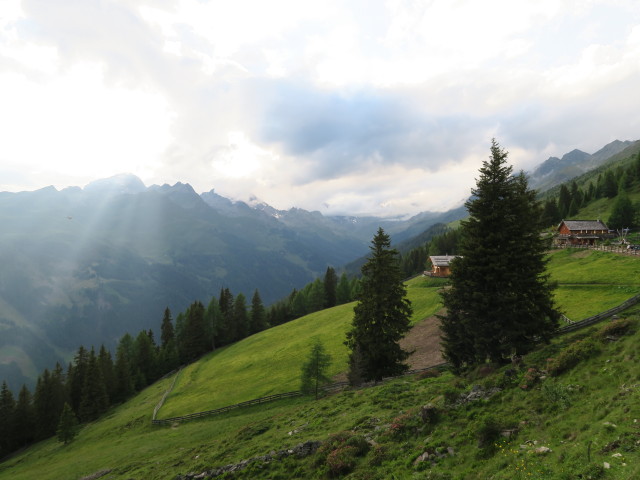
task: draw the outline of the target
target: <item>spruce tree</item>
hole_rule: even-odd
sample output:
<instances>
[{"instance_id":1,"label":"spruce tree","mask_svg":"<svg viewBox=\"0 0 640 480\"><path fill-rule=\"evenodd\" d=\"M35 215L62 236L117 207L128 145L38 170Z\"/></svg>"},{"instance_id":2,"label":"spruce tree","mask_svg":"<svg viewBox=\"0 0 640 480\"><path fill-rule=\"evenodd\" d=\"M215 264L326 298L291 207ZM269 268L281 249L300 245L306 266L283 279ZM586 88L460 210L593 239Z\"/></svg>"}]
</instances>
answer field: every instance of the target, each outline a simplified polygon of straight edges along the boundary
<instances>
[{"instance_id":1,"label":"spruce tree","mask_svg":"<svg viewBox=\"0 0 640 480\"><path fill-rule=\"evenodd\" d=\"M507 165L507 153L493 139L490 159L484 162L471 198L466 204L470 217L462 223L462 236L459 250L460 256L453 261L449 288L443 291L442 296L447 312L441 319L443 354L458 373L467 367L487 361L501 363L514 354L521 355L530 351L538 340L548 340L556 327L559 316L553 305L552 286L545 271L547 242L540 234L542 230L540 207L535 198L535 191L529 190L525 175L512 176L512 166Z\"/></svg>"},{"instance_id":2,"label":"spruce tree","mask_svg":"<svg viewBox=\"0 0 640 480\"><path fill-rule=\"evenodd\" d=\"M397 250L391 248L390 239L383 229L379 228L370 245L371 255L361 270L362 274L352 324L345 343L349 347L352 368L361 369L364 381L378 381L385 377L403 373L409 368L404 362L410 354L403 350L398 343L410 329L411 303L406 297L406 289L402 281L402 274L400 269ZM360 362L353 362L357 353Z\"/></svg>"},{"instance_id":3,"label":"spruce tree","mask_svg":"<svg viewBox=\"0 0 640 480\"><path fill-rule=\"evenodd\" d=\"M92 421L96 419L107 410L109 403L108 397L101 370L93 347L90 352L87 368L87 372L83 384L81 400L78 416L82 422Z\"/></svg>"},{"instance_id":4,"label":"spruce tree","mask_svg":"<svg viewBox=\"0 0 640 480\"><path fill-rule=\"evenodd\" d=\"M617 230L635 227L636 211L631 201L625 191L623 191L617 196L613 206L612 211L607 224L609 228Z\"/></svg>"},{"instance_id":5,"label":"spruce tree","mask_svg":"<svg viewBox=\"0 0 640 480\"><path fill-rule=\"evenodd\" d=\"M237 333L236 331L236 327L233 321L233 313L234 297L228 288L222 288L219 297L219 302L220 310L222 315L221 319L221 323L218 329L218 345L223 346L231 343L235 341Z\"/></svg>"},{"instance_id":6,"label":"spruce tree","mask_svg":"<svg viewBox=\"0 0 640 480\"><path fill-rule=\"evenodd\" d=\"M341 275L337 285L336 298L337 296L337 304L341 305L347 303L351 301L351 289L349 279L344 271Z\"/></svg>"},{"instance_id":7,"label":"spruce tree","mask_svg":"<svg viewBox=\"0 0 640 480\"><path fill-rule=\"evenodd\" d=\"M260 296L258 289L256 289L253 295L251 303L251 307L250 316L251 320L250 325L250 335L264 330L267 328L267 322L265 309Z\"/></svg>"},{"instance_id":8,"label":"spruce tree","mask_svg":"<svg viewBox=\"0 0 640 480\"><path fill-rule=\"evenodd\" d=\"M205 312L205 324L208 340L212 351L216 349L216 345L218 341L219 329L223 321L222 314L218 300L214 297L211 298Z\"/></svg>"},{"instance_id":9,"label":"spruce tree","mask_svg":"<svg viewBox=\"0 0 640 480\"><path fill-rule=\"evenodd\" d=\"M323 344L316 338L314 338L306 362L302 365L301 374L301 383L300 390L305 394L313 394L317 400L321 392L322 385L330 382L330 378L327 375L327 370L331 362L331 356L327 354Z\"/></svg>"},{"instance_id":10,"label":"spruce tree","mask_svg":"<svg viewBox=\"0 0 640 480\"><path fill-rule=\"evenodd\" d=\"M329 266L327 269L323 280L324 284L325 303L324 308L330 308L337 305L337 289L338 279L334 268Z\"/></svg>"},{"instance_id":11,"label":"spruce tree","mask_svg":"<svg viewBox=\"0 0 640 480\"><path fill-rule=\"evenodd\" d=\"M133 362L133 339L130 334L126 333L120 340L116 352L115 372L116 384L114 395L114 401L121 402L130 397L135 392L135 385L134 380L135 376Z\"/></svg>"},{"instance_id":12,"label":"spruce tree","mask_svg":"<svg viewBox=\"0 0 640 480\"><path fill-rule=\"evenodd\" d=\"M113 360L111 354L102 344L98 356L98 364L104 380L105 388L106 389L110 405L114 396L116 388L116 381Z\"/></svg>"},{"instance_id":13,"label":"spruce tree","mask_svg":"<svg viewBox=\"0 0 640 480\"><path fill-rule=\"evenodd\" d=\"M35 416L31 393L27 387L23 385L19 393L15 409L14 432L13 436L15 443L15 447L20 448L29 444L35 440Z\"/></svg>"},{"instance_id":14,"label":"spruce tree","mask_svg":"<svg viewBox=\"0 0 640 480\"><path fill-rule=\"evenodd\" d=\"M88 368L89 354L85 347L81 345L74 359L73 367L68 374L68 387L70 404L74 412L79 412L82 394L82 389L85 382Z\"/></svg>"},{"instance_id":15,"label":"spruce tree","mask_svg":"<svg viewBox=\"0 0 640 480\"><path fill-rule=\"evenodd\" d=\"M236 336L233 341L236 341L245 338L249 335L250 327L250 320L246 303L246 298L243 293L239 293L234 300L233 311L233 323L235 324Z\"/></svg>"},{"instance_id":16,"label":"spruce tree","mask_svg":"<svg viewBox=\"0 0 640 480\"><path fill-rule=\"evenodd\" d=\"M204 333L206 329L204 316L205 312L202 302L196 301L188 308L185 316L184 339L185 355L187 361L192 361L211 350L211 344Z\"/></svg>"},{"instance_id":17,"label":"spruce tree","mask_svg":"<svg viewBox=\"0 0 640 480\"><path fill-rule=\"evenodd\" d=\"M175 336L174 328L172 322L172 318L170 309L167 306L164 311L163 319L161 325L161 347L165 347L170 341L174 340Z\"/></svg>"},{"instance_id":18,"label":"spruce tree","mask_svg":"<svg viewBox=\"0 0 640 480\"><path fill-rule=\"evenodd\" d=\"M42 375L38 377L33 400L36 423L36 440L47 438L55 434L57 423L64 404L68 399L68 395L61 366L58 363L53 373L50 373L48 369L45 369ZM73 368L70 364L69 368L72 372Z\"/></svg>"},{"instance_id":19,"label":"spruce tree","mask_svg":"<svg viewBox=\"0 0 640 480\"><path fill-rule=\"evenodd\" d=\"M326 297L325 290L323 282L319 277L313 282L311 283L307 292L307 288L304 289L307 293L307 309L308 313L312 313L324 309L326 304Z\"/></svg>"},{"instance_id":20,"label":"spruce tree","mask_svg":"<svg viewBox=\"0 0 640 480\"><path fill-rule=\"evenodd\" d=\"M13 436L15 419L15 401L13 395L6 382L7 381L3 381L0 391L0 458L13 451L15 444L15 440Z\"/></svg>"},{"instance_id":21,"label":"spruce tree","mask_svg":"<svg viewBox=\"0 0 640 480\"><path fill-rule=\"evenodd\" d=\"M66 445L74 439L77 434L78 422L76 417L71 407L68 403L65 403L60 417L56 433L57 433L58 440Z\"/></svg>"},{"instance_id":22,"label":"spruce tree","mask_svg":"<svg viewBox=\"0 0 640 480\"><path fill-rule=\"evenodd\" d=\"M569 215L571 200L571 194L569 190L565 184L561 184L558 201L558 208L560 215L561 219L567 218Z\"/></svg>"}]
</instances>

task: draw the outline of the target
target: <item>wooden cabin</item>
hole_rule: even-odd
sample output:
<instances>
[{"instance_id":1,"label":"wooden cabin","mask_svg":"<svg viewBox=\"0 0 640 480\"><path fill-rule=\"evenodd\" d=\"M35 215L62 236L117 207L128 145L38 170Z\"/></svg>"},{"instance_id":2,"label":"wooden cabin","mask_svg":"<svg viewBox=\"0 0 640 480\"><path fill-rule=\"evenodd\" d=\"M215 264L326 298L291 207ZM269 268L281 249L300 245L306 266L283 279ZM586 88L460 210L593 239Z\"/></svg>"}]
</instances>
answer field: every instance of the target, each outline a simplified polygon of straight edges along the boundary
<instances>
[{"instance_id":1,"label":"wooden cabin","mask_svg":"<svg viewBox=\"0 0 640 480\"><path fill-rule=\"evenodd\" d=\"M450 267L450 263L453 259L458 257L455 255L445 255L443 256L430 256L429 258L432 265L431 271L425 272L425 275L437 277L448 277L451 272Z\"/></svg>"},{"instance_id":2,"label":"wooden cabin","mask_svg":"<svg viewBox=\"0 0 640 480\"><path fill-rule=\"evenodd\" d=\"M613 237L605 223L600 220L562 220L557 229L557 235L555 239L556 243L564 245L592 245L599 241Z\"/></svg>"}]
</instances>

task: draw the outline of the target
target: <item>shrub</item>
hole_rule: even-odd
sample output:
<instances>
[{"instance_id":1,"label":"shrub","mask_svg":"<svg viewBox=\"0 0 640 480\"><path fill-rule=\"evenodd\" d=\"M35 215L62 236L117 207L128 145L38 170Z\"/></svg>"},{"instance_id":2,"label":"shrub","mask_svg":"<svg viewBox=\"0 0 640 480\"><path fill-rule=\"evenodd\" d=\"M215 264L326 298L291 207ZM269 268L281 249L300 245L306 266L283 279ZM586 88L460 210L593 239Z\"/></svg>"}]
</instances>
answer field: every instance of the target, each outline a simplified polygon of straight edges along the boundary
<instances>
[{"instance_id":1,"label":"shrub","mask_svg":"<svg viewBox=\"0 0 640 480\"><path fill-rule=\"evenodd\" d=\"M447 387L442 393L444 400L444 404L447 406L452 406L457 401L460 396L460 392L459 389L451 387Z\"/></svg>"},{"instance_id":2,"label":"shrub","mask_svg":"<svg viewBox=\"0 0 640 480\"><path fill-rule=\"evenodd\" d=\"M547 367L548 372L552 375L558 375L572 368L582 360L587 359L600 351L598 344L591 338L588 338L576 341L571 344L562 351L554 358L549 359Z\"/></svg>"},{"instance_id":3,"label":"shrub","mask_svg":"<svg viewBox=\"0 0 640 480\"><path fill-rule=\"evenodd\" d=\"M416 427L416 417L415 413L408 412L398 416L393 419L389 428L389 433L393 436L399 437Z\"/></svg>"},{"instance_id":4,"label":"shrub","mask_svg":"<svg viewBox=\"0 0 640 480\"><path fill-rule=\"evenodd\" d=\"M478 448L485 449L493 445L499 438L503 428L496 418L491 415L486 415L480 421L476 433L476 438L478 442Z\"/></svg>"},{"instance_id":5,"label":"shrub","mask_svg":"<svg viewBox=\"0 0 640 480\"><path fill-rule=\"evenodd\" d=\"M420 372L417 374L417 378L423 380L421 379L434 378L439 377L441 374L440 370L439 370L435 368L433 368Z\"/></svg>"},{"instance_id":6,"label":"shrub","mask_svg":"<svg viewBox=\"0 0 640 480\"><path fill-rule=\"evenodd\" d=\"M627 319L618 319L611 322L605 325L599 330L598 334L600 338L605 339L612 336L615 337L626 335L630 331L632 326L632 322Z\"/></svg>"},{"instance_id":7,"label":"shrub","mask_svg":"<svg viewBox=\"0 0 640 480\"><path fill-rule=\"evenodd\" d=\"M370 466L378 466L382 464L386 460L388 456L388 447L383 444L378 444L373 447L370 457L369 462Z\"/></svg>"},{"instance_id":8,"label":"shrub","mask_svg":"<svg viewBox=\"0 0 640 480\"><path fill-rule=\"evenodd\" d=\"M543 384L541 389L547 404L553 408L558 408L565 411L571 404L571 399L570 399L572 391L571 386L559 384L557 383L547 382Z\"/></svg>"},{"instance_id":9,"label":"shrub","mask_svg":"<svg viewBox=\"0 0 640 480\"><path fill-rule=\"evenodd\" d=\"M350 472L355 467L356 461L357 451L356 447L348 446L343 446L334 450L327 456L326 463L332 476L339 476Z\"/></svg>"},{"instance_id":10,"label":"shrub","mask_svg":"<svg viewBox=\"0 0 640 480\"><path fill-rule=\"evenodd\" d=\"M362 456L366 454L370 449L370 445L364 437L359 435L354 435L346 440L346 446L352 447L356 449L355 453L357 457L358 456Z\"/></svg>"}]
</instances>

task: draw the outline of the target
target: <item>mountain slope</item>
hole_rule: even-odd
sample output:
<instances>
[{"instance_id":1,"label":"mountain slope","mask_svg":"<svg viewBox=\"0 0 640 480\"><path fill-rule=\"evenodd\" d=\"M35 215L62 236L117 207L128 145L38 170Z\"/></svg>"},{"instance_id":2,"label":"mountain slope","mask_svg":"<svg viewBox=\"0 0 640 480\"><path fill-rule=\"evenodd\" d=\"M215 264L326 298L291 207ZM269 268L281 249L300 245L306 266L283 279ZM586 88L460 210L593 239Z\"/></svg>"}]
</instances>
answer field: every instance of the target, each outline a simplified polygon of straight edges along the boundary
<instances>
[{"instance_id":1,"label":"mountain slope","mask_svg":"<svg viewBox=\"0 0 640 480\"><path fill-rule=\"evenodd\" d=\"M529 174L530 185L540 191L544 191L578 176L603 164L616 155L639 142L637 141L623 141L615 140L594 153L590 154L575 149L559 158L557 157L551 157L538 166L534 171Z\"/></svg>"},{"instance_id":2,"label":"mountain slope","mask_svg":"<svg viewBox=\"0 0 640 480\"><path fill-rule=\"evenodd\" d=\"M619 336L617 340L598 340L599 355L583 359L575 369L559 377L532 378L529 368L545 368L547 360L586 335L581 330L575 338L563 337L525 359L525 365L515 374L491 367L468 378L454 378L447 373L436 378L404 378L372 388L345 392L316 401L304 397L232 411L220 416L161 428L150 426L152 410L173 379L159 381L128 402L110 411L105 417L84 427L77 439L66 447L53 440L43 442L0 464L0 478L23 479L36 477L41 479L78 478L111 470L105 478L175 478L179 474L198 472L292 447L306 440L326 441L329 435L343 431L372 438L379 445L353 464L359 475L374 478L406 478L429 469L433 478L446 478L447 473L463 478L529 478L529 471L541 478L570 478L606 461L612 466L601 478L623 480L639 475L640 455L637 440L638 397L637 374L632 358L637 358L640 332L636 321L635 336ZM570 316L586 302L594 313L621 301L609 297L635 278L635 290L622 292L629 297L640 290L638 279L639 258L618 256L604 252L562 250L551 255L550 274L562 283L579 281L587 289L592 272L600 272L596 293L561 304ZM183 378L182 387L169 397L168 403L190 404L210 402L212 395L221 395L220 387L211 383L212 377L227 375L223 365L215 372L216 357L225 351L202 358ZM319 455L304 459L293 457L259 463L238 473L239 478L325 478L327 465ZM266 348L277 350L290 342L308 341L313 334L332 336L336 326L319 316L294 321L315 324L304 338L281 335L279 342L252 343L260 356ZM244 382L274 387L272 378L296 378L300 369L289 365L258 375ZM478 435L494 422L498 427L496 442L509 449L480 450ZM470 397L498 385L505 389L495 397L458 406L451 400ZM419 279L410 284L413 297L419 303L432 295L433 286ZM437 407L438 419L433 425L425 425L420 418L420 407L429 403ZM552 448L546 455L535 455L533 447L519 448L530 441ZM435 456L430 461L413 463L426 450ZM602 269L602 265L619 258L620 269ZM262 369L265 363L255 359L245 370ZM451 447L455 454L436 457L435 452L445 452ZM249 349L237 357L250 363ZM499 436L502 428L511 430L510 438ZM592 465L585 461L589 444ZM524 389L519 386L528 381L530 385ZM624 459L611 456L620 452ZM527 469L521 473L522 460ZM238 373L228 372L231 379Z\"/></svg>"},{"instance_id":3,"label":"mountain slope","mask_svg":"<svg viewBox=\"0 0 640 480\"><path fill-rule=\"evenodd\" d=\"M59 361L64 365L79 345L112 346L125 333L156 327L167 305L176 315L195 300L207 302L224 287L250 298L256 287L266 305L278 300L323 274L328 266L339 267L365 254L371 237L380 224L389 225L399 234L427 225L441 214L425 214L406 221L393 221L371 218L333 218L295 208L281 212L263 204L251 206L241 202L233 202L211 191L199 196L188 183L147 187L134 175L119 175L91 183L84 188L69 188L59 191L51 187L32 192L0 193L0 260L3 266L0 273L0 380L6 379L15 392L24 382L32 386L36 376Z\"/></svg>"}]
</instances>

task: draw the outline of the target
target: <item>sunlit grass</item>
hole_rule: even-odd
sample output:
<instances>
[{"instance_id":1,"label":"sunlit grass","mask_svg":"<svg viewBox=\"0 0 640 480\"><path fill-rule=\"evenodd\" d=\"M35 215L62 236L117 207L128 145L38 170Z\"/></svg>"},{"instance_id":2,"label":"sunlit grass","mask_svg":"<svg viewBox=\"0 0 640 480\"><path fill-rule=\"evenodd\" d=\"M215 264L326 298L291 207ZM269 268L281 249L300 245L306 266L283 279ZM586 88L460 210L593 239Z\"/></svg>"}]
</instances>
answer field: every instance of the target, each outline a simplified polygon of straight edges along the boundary
<instances>
[{"instance_id":1,"label":"sunlit grass","mask_svg":"<svg viewBox=\"0 0 640 480\"><path fill-rule=\"evenodd\" d=\"M299 389L300 367L308 355L311 338L317 337L331 356L332 362L328 372L330 376L346 371L348 352L344 342L353 317L354 302L311 314L252 336L208 355L201 361L191 365L183 371L165 405L160 411L159 418L167 418L221 407L268 395ZM407 283L408 298L412 301L413 309L412 324L433 314L441 308L439 286L425 287L427 281L419 277Z\"/></svg>"}]
</instances>

